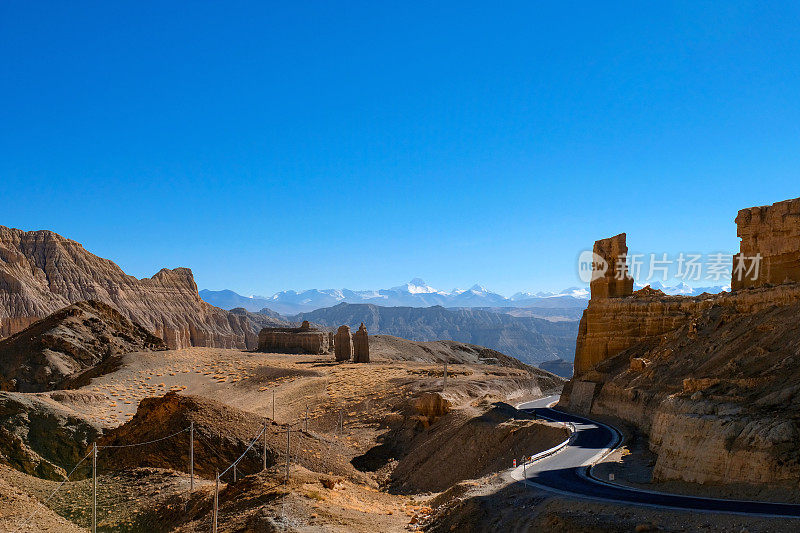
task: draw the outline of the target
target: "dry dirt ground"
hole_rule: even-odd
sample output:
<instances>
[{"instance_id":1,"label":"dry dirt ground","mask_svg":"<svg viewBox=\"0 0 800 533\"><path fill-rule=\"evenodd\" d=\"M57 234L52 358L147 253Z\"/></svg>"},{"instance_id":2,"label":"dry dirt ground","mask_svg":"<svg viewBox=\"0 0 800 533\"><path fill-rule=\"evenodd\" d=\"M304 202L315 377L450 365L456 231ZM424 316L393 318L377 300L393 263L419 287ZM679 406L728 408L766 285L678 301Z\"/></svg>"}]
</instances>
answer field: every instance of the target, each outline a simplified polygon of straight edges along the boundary
<instances>
[{"instance_id":1,"label":"dry dirt ground","mask_svg":"<svg viewBox=\"0 0 800 533\"><path fill-rule=\"evenodd\" d=\"M207 348L193 348L164 352L127 353L119 370L92 380L91 384L74 391L56 391L48 394L56 400L106 427L115 427L133 416L140 400L146 397L159 396L171 391L207 397L262 416L272 417L272 393L275 393L275 420L280 423L295 422L305 418L306 406L309 411L309 428L328 432L337 426L341 409L346 422L381 413L389 406L427 390L441 390L443 369L441 365L398 361L376 361L367 365L350 363L336 364L329 355L313 356L251 353L242 351ZM448 396L455 404L484 397L511 402L542 393L530 386L532 380L524 370L490 365L451 365L448 370ZM355 436L355 427L344 434Z\"/></svg>"},{"instance_id":2,"label":"dry dirt ground","mask_svg":"<svg viewBox=\"0 0 800 533\"><path fill-rule=\"evenodd\" d=\"M278 425L293 424L295 446L290 449L291 477L286 483L283 447L270 439L277 460L265 471L243 470L234 484L229 473L220 485L220 531L400 531L416 529L433 510L424 503L433 496L419 489L427 479L410 480L403 491L391 490L391 474L406 454L436 475L437 468L456 481L483 474L486 468L509 464L512 458L550 447L563 437L561 428L523 417L495 402L516 403L554 391L561 383L543 374L530 375L526 369L480 364L450 364L444 392L442 366L433 363L391 360L377 355L371 364L334 363L331 355L315 356L250 353L236 350L196 348L163 352L144 352L125 355L119 368L81 388L40 393L111 431L133 418L140 401L171 392L215 401L253 418L253 435L262 428L264 417L273 417ZM167 469L150 467L100 471L98 482L99 531L207 531L210 523L214 476L198 479L194 493L189 494L185 462ZM44 507L33 502L45 500L58 485L2 466L3 492L0 501L0 530L65 530L71 527L61 516L84 528L90 523L91 484L86 462ZM466 431L466 424L496 424L512 438L498 452ZM357 469L348 462L386 444L388 434L392 436L391 454L380 458L379 465L363 464ZM462 442L447 443L460 454L444 453L436 433L450 433ZM220 448L231 442L224 427L215 429ZM154 435L174 430L155 425L148 430ZM106 449L102 454L126 454L125 449ZM36 513L26 524L22 518L28 508ZM336 469L324 454L337 455ZM115 463L105 458L100 465Z\"/></svg>"},{"instance_id":3,"label":"dry dirt ground","mask_svg":"<svg viewBox=\"0 0 800 533\"><path fill-rule=\"evenodd\" d=\"M275 422L269 443L274 457L266 471L244 462L236 483L228 473L219 484L220 531L388 532L393 531L544 531L569 532L642 531L697 531L742 532L797 531L797 522L723 515L701 515L571 499L512 483L505 468L513 458L547 448L563 437L560 429L526 416L497 401L516 403L548 391L549 382L534 379L522 369L485 365L450 365L446 390L442 393L442 367L436 364L382 359L368 365L334 364L329 356L255 354L234 350L196 348L169 352L128 354L119 369L78 390L43 393L66 407L98 422L117 437L166 434L176 428L165 424L123 424L135 415L139 401L173 391L230 408L226 423L211 424L209 408L197 415L198 425L208 420L211 444L235 450L272 415L272 395L275 391ZM165 440L158 445L180 448L179 464L169 467L129 467L139 455L118 456L124 468L113 469L114 460L104 459L98 480L98 531L145 532L210 530L214 485L213 476L196 477L195 492L190 492L185 458L186 434L179 435L180 442ZM0 465L0 531L79 531L89 527L91 516L91 486L89 464L83 463L70 481L48 499L58 485ZM285 423L295 423L289 481L285 477L285 456L281 431ZM633 471L646 479L647 457L642 455ZM102 454L125 454L123 450L107 449ZM229 426L232 419L240 420L234 432ZM308 405L308 430L303 429Z\"/></svg>"}]
</instances>

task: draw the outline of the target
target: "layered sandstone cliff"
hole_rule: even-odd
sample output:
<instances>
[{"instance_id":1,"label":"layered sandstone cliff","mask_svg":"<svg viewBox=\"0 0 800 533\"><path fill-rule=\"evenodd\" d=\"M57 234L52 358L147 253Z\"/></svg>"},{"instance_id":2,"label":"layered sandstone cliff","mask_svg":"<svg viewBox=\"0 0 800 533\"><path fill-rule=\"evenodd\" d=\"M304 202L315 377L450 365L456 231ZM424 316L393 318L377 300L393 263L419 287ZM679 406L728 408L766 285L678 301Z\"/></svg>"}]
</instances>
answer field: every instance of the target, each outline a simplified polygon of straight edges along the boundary
<instances>
[{"instance_id":1,"label":"layered sandstone cliff","mask_svg":"<svg viewBox=\"0 0 800 533\"><path fill-rule=\"evenodd\" d=\"M737 234L741 239L740 254L734 257L734 270L732 284L733 290L800 280L800 198L776 203L770 206L753 207L741 210L735 220L737 227ZM747 275L750 268L754 266L752 257L760 256L758 268ZM736 271L737 266L742 269L741 274Z\"/></svg>"},{"instance_id":2,"label":"layered sandstone cliff","mask_svg":"<svg viewBox=\"0 0 800 533\"><path fill-rule=\"evenodd\" d=\"M649 287L631 294L609 291L595 291L581 321L576 347L575 376L565 387L559 405L578 412L614 416L635 425L649 437L650 449L658 455L653 472L655 480L679 480L704 483L778 484L800 494L800 452L796 445L800 432L797 415L800 410L800 272L800 199L740 211L736 221L742 242L740 257L761 257L759 272L738 278L734 258L733 292L692 297L668 296ZM594 250L612 250L604 245Z\"/></svg>"},{"instance_id":3,"label":"layered sandstone cliff","mask_svg":"<svg viewBox=\"0 0 800 533\"><path fill-rule=\"evenodd\" d=\"M716 296L704 295L693 297L669 297L648 287L634 293L632 289L632 279L628 278L624 255L627 251L624 234L595 242L594 252L604 259L610 268L591 282L591 299L580 322L575 355L575 374L579 375L590 370L600 362L617 354L629 347L675 330L690 321L692 316L712 305L733 306L741 312L748 313L770 305L784 305L795 301L794 289L770 292L767 297L758 288L769 288L774 285L800 282L800 198L777 203L769 206L751 208L740 211L736 219L738 235L742 238L740 254L734 256L732 272L733 294Z\"/></svg>"},{"instance_id":4,"label":"layered sandstone cliff","mask_svg":"<svg viewBox=\"0 0 800 533\"><path fill-rule=\"evenodd\" d=\"M98 300L112 305L129 319L140 324L164 340L170 348L201 346L233 348L255 348L257 340L256 332L247 317L233 314L210 305L200 299L191 270L185 268L163 269L150 278L140 279L125 274L113 261L92 255L78 243L49 231L26 231L0 226L0 335L7 336L23 329L33 322L75 302L86 300Z\"/></svg>"},{"instance_id":5,"label":"layered sandstone cliff","mask_svg":"<svg viewBox=\"0 0 800 533\"><path fill-rule=\"evenodd\" d=\"M565 387L560 404L576 411L598 415L611 415L633 424L649 436L650 449L658 455L653 473L655 480L676 479L701 483L782 483L795 490L800 490L800 449L795 445L800 434L797 415L800 410L800 326L796 318L800 312L800 284L790 284L696 301L698 308L678 329L637 343L599 364ZM651 298L651 310L664 309L664 299Z\"/></svg>"}]
</instances>

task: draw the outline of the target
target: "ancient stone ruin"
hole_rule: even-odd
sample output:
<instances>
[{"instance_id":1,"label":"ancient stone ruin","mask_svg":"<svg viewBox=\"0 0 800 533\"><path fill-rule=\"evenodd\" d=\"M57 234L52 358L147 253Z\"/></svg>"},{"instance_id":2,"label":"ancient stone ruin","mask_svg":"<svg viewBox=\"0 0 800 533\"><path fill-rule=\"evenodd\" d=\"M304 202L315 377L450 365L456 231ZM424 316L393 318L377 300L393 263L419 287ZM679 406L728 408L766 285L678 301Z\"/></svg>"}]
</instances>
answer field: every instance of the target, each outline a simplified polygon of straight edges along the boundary
<instances>
[{"instance_id":1,"label":"ancient stone ruin","mask_svg":"<svg viewBox=\"0 0 800 533\"><path fill-rule=\"evenodd\" d=\"M597 241L593 250L609 264L604 275L591 282L591 299L580 322L576 346L574 369L576 376L586 373L599 363L635 345L648 340L657 341L660 336L690 323L699 312L711 306L731 306L741 313L753 312L773 305L784 305L800 300L800 202L800 198L768 205L741 210L736 218L737 232L741 239L740 253L733 257L732 274L732 293L688 297L668 295L648 287L633 293L631 278L618 279L617 273L626 271L623 255L627 253L625 234ZM740 277L737 272L738 257L751 258L757 256L761 258L755 280L752 272Z\"/></svg>"},{"instance_id":2,"label":"ancient stone ruin","mask_svg":"<svg viewBox=\"0 0 800 533\"><path fill-rule=\"evenodd\" d=\"M354 363L369 363L370 360L369 355L369 349L368 334L365 326L362 322L358 330L354 335Z\"/></svg>"},{"instance_id":3,"label":"ancient stone ruin","mask_svg":"<svg viewBox=\"0 0 800 533\"><path fill-rule=\"evenodd\" d=\"M328 353L330 349L330 334L311 327L308 321L304 321L299 328L282 327L264 328L260 331L258 339L258 351L271 353L316 354Z\"/></svg>"},{"instance_id":4,"label":"ancient stone ruin","mask_svg":"<svg viewBox=\"0 0 800 533\"><path fill-rule=\"evenodd\" d=\"M353 351L351 339L351 332L349 326L343 325L339 327L334 339L334 343L335 357L336 361L348 361L352 358Z\"/></svg>"}]
</instances>

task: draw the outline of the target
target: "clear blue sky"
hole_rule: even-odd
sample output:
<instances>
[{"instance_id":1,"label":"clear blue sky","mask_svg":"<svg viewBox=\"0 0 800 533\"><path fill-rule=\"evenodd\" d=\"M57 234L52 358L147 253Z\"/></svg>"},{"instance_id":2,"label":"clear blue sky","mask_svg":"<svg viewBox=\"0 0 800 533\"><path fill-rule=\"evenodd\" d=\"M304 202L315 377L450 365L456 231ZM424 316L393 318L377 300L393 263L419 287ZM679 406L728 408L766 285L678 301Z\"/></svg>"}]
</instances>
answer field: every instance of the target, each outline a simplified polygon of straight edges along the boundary
<instances>
[{"instance_id":1,"label":"clear blue sky","mask_svg":"<svg viewBox=\"0 0 800 533\"><path fill-rule=\"evenodd\" d=\"M478 282L502 293L576 285L576 255L597 239L626 230L632 251L733 251L738 247L733 220L738 209L800 196L800 8L796 2L668 2L664 3L544 2L32 2L7 0L0 7L0 224L30 230L48 228L78 241L137 277L150 276L162 267L192 267L200 288L230 288L247 295L314 287L377 288L400 284L417 275L445 290Z\"/></svg>"}]
</instances>

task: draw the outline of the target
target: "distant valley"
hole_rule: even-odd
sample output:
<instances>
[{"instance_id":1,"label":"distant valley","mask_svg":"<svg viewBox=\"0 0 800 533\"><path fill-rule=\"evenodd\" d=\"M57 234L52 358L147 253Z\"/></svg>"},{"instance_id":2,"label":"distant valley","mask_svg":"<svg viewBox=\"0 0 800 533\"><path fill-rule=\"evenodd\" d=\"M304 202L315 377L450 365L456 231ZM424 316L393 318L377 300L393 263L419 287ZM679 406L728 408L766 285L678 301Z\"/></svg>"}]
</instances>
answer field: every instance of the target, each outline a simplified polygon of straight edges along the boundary
<instances>
[{"instance_id":1,"label":"distant valley","mask_svg":"<svg viewBox=\"0 0 800 533\"><path fill-rule=\"evenodd\" d=\"M270 297L244 296L230 290L202 290L198 293L207 303L250 317L250 322L267 326L306 320L331 329L346 324L354 329L363 321L371 334L391 335L418 341L450 340L486 346L564 376L570 376L579 321L588 303L588 290L576 286L557 292L519 292L508 298L477 285L467 290L439 291L416 277L407 284L389 289L354 291L346 289L313 289L302 291L282 291ZM651 286L671 295L696 295L704 292L715 293L730 290L727 286L693 287L683 283L671 287L655 281Z\"/></svg>"},{"instance_id":2,"label":"distant valley","mask_svg":"<svg viewBox=\"0 0 800 533\"><path fill-rule=\"evenodd\" d=\"M340 303L338 305L288 317L290 321L298 322L305 320L330 328L345 324L353 329L363 322L371 334L390 335L416 341L448 340L484 346L517 358L524 362L537 365L544 361L563 359L571 362L574 356L578 325L577 321L551 321L530 317L519 317L478 309L462 309L452 310L437 306L424 308L404 307L385 307L368 304L354 304Z\"/></svg>"}]
</instances>

